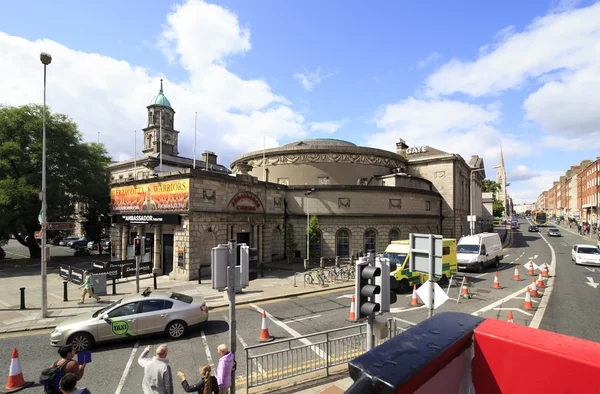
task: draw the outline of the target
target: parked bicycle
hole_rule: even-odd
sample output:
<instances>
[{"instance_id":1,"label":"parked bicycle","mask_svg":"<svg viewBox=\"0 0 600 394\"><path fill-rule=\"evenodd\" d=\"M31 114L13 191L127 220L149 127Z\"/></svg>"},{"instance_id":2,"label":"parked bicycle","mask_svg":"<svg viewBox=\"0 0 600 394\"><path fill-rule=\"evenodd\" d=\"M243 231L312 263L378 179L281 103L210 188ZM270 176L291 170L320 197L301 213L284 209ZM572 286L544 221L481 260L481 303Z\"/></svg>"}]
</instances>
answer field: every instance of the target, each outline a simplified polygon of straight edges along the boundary
<instances>
[{"instance_id":1,"label":"parked bicycle","mask_svg":"<svg viewBox=\"0 0 600 394\"><path fill-rule=\"evenodd\" d=\"M321 286L325 286L325 276L322 270L313 270L306 273L305 272L304 279L305 283L309 284L313 284L316 280Z\"/></svg>"}]
</instances>

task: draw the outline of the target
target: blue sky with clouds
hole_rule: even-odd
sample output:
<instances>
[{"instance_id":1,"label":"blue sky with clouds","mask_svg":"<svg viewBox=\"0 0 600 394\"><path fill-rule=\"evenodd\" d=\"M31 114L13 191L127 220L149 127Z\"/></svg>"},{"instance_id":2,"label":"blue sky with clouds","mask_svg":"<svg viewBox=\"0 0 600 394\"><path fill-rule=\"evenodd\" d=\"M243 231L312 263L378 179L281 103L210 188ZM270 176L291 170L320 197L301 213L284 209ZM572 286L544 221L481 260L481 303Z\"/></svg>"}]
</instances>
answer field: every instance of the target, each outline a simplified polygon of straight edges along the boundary
<instances>
[{"instance_id":1,"label":"blue sky with clouds","mask_svg":"<svg viewBox=\"0 0 600 394\"><path fill-rule=\"evenodd\" d=\"M86 140L96 140L98 132L115 160L133 156L133 132L146 126L146 106L158 89L158 78L165 78L165 92L177 112L175 125L181 132L180 154L192 156L194 113L198 114L198 150L213 149L225 165L247 150L262 149L264 136L268 148L300 138L340 138L362 145L394 150L399 137L412 146L429 145L468 157L474 153L484 157L487 167L497 164L499 150L502 145L512 194L517 201L530 202L573 164L598 155L599 140L600 100L595 93L600 86L600 5L590 1L494 1L420 2L304 1L228 0L208 2L197 0L175 2L113 1L98 2L60 1L49 3L26 0L4 4L0 20L0 49L7 60L0 63L0 103L15 105L41 101L41 67L37 58L40 51L50 52L55 59L49 69L48 101L54 110L67 113L78 123ZM491 168L486 175L496 177Z\"/></svg>"}]
</instances>

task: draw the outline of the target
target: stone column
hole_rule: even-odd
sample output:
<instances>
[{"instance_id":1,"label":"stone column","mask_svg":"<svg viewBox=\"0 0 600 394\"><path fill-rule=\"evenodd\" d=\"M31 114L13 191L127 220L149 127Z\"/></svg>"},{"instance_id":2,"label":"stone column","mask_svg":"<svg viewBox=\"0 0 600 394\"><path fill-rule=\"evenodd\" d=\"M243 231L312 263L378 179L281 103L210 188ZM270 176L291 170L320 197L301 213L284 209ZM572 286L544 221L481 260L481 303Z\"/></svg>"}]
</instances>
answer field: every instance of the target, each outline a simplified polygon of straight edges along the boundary
<instances>
[{"instance_id":1,"label":"stone column","mask_svg":"<svg viewBox=\"0 0 600 394\"><path fill-rule=\"evenodd\" d=\"M259 253L259 261L262 262L264 261L263 257L264 243L264 224L261 224L258 231L259 237L258 249Z\"/></svg>"},{"instance_id":2,"label":"stone column","mask_svg":"<svg viewBox=\"0 0 600 394\"><path fill-rule=\"evenodd\" d=\"M255 248L257 248L258 242L258 225L256 224L252 224L252 238L250 247Z\"/></svg>"},{"instance_id":3,"label":"stone column","mask_svg":"<svg viewBox=\"0 0 600 394\"><path fill-rule=\"evenodd\" d=\"M227 237L226 242L229 242L232 237L233 227L233 225L227 225Z\"/></svg>"},{"instance_id":4,"label":"stone column","mask_svg":"<svg viewBox=\"0 0 600 394\"><path fill-rule=\"evenodd\" d=\"M122 231L121 238L121 245L120 256L121 260L126 260L127 258L128 237L129 233L129 226L125 224L126 225L122 225L121 230Z\"/></svg>"},{"instance_id":5,"label":"stone column","mask_svg":"<svg viewBox=\"0 0 600 394\"><path fill-rule=\"evenodd\" d=\"M153 272L159 275L163 275L162 268L162 241L161 243L162 230L161 226L158 225L154 227L154 239L153 254L154 254L153 258L154 262L153 267Z\"/></svg>"}]
</instances>

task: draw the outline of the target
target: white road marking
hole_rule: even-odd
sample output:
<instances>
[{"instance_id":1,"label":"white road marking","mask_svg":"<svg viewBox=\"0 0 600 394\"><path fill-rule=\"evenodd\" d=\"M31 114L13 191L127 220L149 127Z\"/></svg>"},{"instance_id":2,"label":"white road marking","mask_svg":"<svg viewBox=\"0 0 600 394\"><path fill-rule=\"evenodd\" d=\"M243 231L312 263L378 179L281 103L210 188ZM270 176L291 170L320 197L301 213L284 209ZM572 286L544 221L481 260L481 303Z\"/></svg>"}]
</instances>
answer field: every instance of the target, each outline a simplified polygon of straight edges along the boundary
<instances>
[{"instance_id":1,"label":"white road marking","mask_svg":"<svg viewBox=\"0 0 600 394\"><path fill-rule=\"evenodd\" d=\"M510 256L510 254L506 254L504 257L506 258Z\"/></svg>"},{"instance_id":2,"label":"white road marking","mask_svg":"<svg viewBox=\"0 0 600 394\"><path fill-rule=\"evenodd\" d=\"M595 272L595 268L585 267L584 268L591 272Z\"/></svg>"},{"instance_id":3,"label":"white road marking","mask_svg":"<svg viewBox=\"0 0 600 394\"><path fill-rule=\"evenodd\" d=\"M303 336L300 333L288 326L280 320L265 311L261 308L254 304L250 304L250 306L262 314L264 311L268 318L274 323L286 331L295 338ZM318 348L307 339L303 338L298 340L308 346L310 349L322 359L327 360L327 355L325 352Z\"/></svg>"},{"instance_id":4,"label":"white road marking","mask_svg":"<svg viewBox=\"0 0 600 394\"><path fill-rule=\"evenodd\" d=\"M245 341L237 331L236 335L240 342L244 348L244 349L248 347L247 343ZM257 367L259 373L263 373L263 369L261 363L256 360L254 360L255 363ZM229 323L228 317L224 315L223 316L224 320L228 323ZM204 332L202 332L203 338L205 341ZM205 344L207 351L208 354L208 346L206 345ZM212 365L212 361L208 361L211 363Z\"/></svg>"},{"instance_id":5,"label":"white road marking","mask_svg":"<svg viewBox=\"0 0 600 394\"><path fill-rule=\"evenodd\" d=\"M9 308L7 307L11 307L11 305L4 301L5 300L0 299L0 304L1 304L6 307Z\"/></svg>"},{"instance_id":6,"label":"white road marking","mask_svg":"<svg viewBox=\"0 0 600 394\"><path fill-rule=\"evenodd\" d=\"M402 307L398 308L390 308L390 313L398 313L406 309L406 307Z\"/></svg>"},{"instance_id":7,"label":"white road marking","mask_svg":"<svg viewBox=\"0 0 600 394\"><path fill-rule=\"evenodd\" d=\"M139 345L139 339L135 344L130 355L130 357L125 367L125 369L121 378L115 391L115 394L120 394L124 386L132 364L133 360L136 355Z\"/></svg>"},{"instance_id":8,"label":"white road marking","mask_svg":"<svg viewBox=\"0 0 600 394\"><path fill-rule=\"evenodd\" d=\"M17 253L6 251L6 254L10 254L21 257L26 258L30 258L30 256L28 256Z\"/></svg>"},{"instance_id":9,"label":"white road marking","mask_svg":"<svg viewBox=\"0 0 600 394\"><path fill-rule=\"evenodd\" d=\"M542 234L539 235L546 243L550 249L551 253L551 263L548 267L548 269L550 276L546 284L543 297L533 318L529 326L533 328L539 328L553 290L554 281L556 274L557 262L555 252L552 246Z\"/></svg>"},{"instance_id":10,"label":"white road marking","mask_svg":"<svg viewBox=\"0 0 600 394\"><path fill-rule=\"evenodd\" d=\"M525 287L503 298L476 311L471 314L475 316L476 316L484 313L491 310L499 305L501 305L505 302L514 298L515 298L522 293L525 292L527 287Z\"/></svg>"},{"instance_id":11,"label":"white road marking","mask_svg":"<svg viewBox=\"0 0 600 394\"><path fill-rule=\"evenodd\" d=\"M540 300L538 298L532 297L531 296L531 301L534 303L540 303ZM524 295L523 297L515 297L515 299L520 299L525 300L525 299Z\"/></svg>"},{"instance_id":12,"label":"white road marking","mask_svg":"<svg viewBox=\"0 0 600 394\"><path fill-rule=\"evenodd\" d=\"M352 298L353 294L349 294L351 295L344 295L336 297L336 299L348 298Z\"/></svg>"},{"instance_id":13,"label":"white road marking","mask_svg":"<svg viewBox=\"0 0 600 394\"><path fill-rule=\"evenodd\" d=\"M209 346L204 332L202 329L201 334L201 336L207 358L207 360L209 364L213 364L212 358Z\"/></svg>"},{"instance_id":14,"label":"white road marking","mask_svg":"<svg viewBox=\"0 0 600 394\"><path fill-rule=\"evenodd\" d=\"M310 315L312 316L302 317L304 318L288 319L284 320L285 323L299 322L301 321L313 319L322 316L320 315Z\"/></svg>"},{"instance_id":15,"label":"white road marking","mask_svg":"<svg viewBox=\"0 0 600 394\"><path fill-rule=\"evenodd\" d=\"M493 310L500 311L516 311L524 314L528 316L532 316L534 315L530 313L522 310L518 308L493 308Z\"/></svg>"},{"instance_id":16,"label":"white road marking","mask_svg":"<svg viewBox=\"0 0 600 394\"><path fill-rule=\"evenodd\" d=\"M600 285L599 283L595 283L592 277L587 277L588 282L585 283L587 284L595 289L596 288Z\"/></svg>"},{"instance_id":17,"label":"white road marking","mask_svg":"<svg viewBox=\"0 0 600 394\"><path fill-rule=\"evenodd\" d=\"M405 312L412 311L424 308L426 308L426 305L422 305L418 307L414 307L409 309L399 310L394 313L401 313Z\"/></svg>"},{"instance_id":18,"label":"white road marking","mask_svg":"<svg viewBox=\"0 0 600 394\"><path fill-rule=\"evenodd\" d=\"M475 278L479 278L488 274L489 273L485 273L477 275L476 274Z\"/></svg>"},{"instance_id":19,"label":"white road marking","mask_svg":"<svg viewBox=\"0 0 600 394\"><path fill-rule=\"evenodd\" d=\"M395 320L397 320L413 326L415 326L418 324L407 320L406 320L398 318L395 318Z\"/></svg>"}]
</instances>

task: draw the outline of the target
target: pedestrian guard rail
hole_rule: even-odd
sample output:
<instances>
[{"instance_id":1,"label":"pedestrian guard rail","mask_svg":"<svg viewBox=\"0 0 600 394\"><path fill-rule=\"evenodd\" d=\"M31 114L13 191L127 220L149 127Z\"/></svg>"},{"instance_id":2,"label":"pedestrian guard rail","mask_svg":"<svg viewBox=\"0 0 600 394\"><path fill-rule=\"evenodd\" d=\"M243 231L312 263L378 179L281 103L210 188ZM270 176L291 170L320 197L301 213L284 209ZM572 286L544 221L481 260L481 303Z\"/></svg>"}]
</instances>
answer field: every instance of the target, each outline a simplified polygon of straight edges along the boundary
<instances>
[{"instance_id":1,"label":"pedestrian guard rail","mask_svg":"<svg viewBox=\"0 0 600 394\"><path fill-rule=\"evenodd\" d=\"M329 368L346 363L366 351L367 333L366 323L351 326L273 342L246 347L245 351L246 361L246 392L251 388L322 370L329 376ZM395 318L388 318L386 338L375 338L374 345L378 345L406 330L411 323Z\"/></svg>"},{"instance_id":2,"label":"pedestrian guard rail","mask_svg":"<svg viewBox=\"0 0 600 394\"><path fill-rule=\"evenodd\" d=\"M540 392L545 393L585 393L596 392L598 374L600 370L600 343L585 340L495 319L485 319L468 314L455 312L442 312L424 321L350 361L349 372L354 384L347 390L346 394L373 394L410 393L428 394L446 393L451 394L484 393L488 394ZM531 368L532 362L539 367L537 371Z\"/></svg>"},{"instance_id":3,"label":"pedestrian guard rail","mask_svg":"<svg viewBox=\"0 0 600 394\"><path fill-rule=\"evenodd\" d=\"M85 264L77 266L62 264L59 267L59 273L60 277L75 284L80 285L83 283L83 272L87 270L92 275L106 275L107 280L119 279L131 277L136 275L136 264L135 260L115 261L96 261L92 260L89 264L89 268L85 268ZM152 262L144 262L139 265L140 275L152 275Z\"/></svg>"}]
</instances>

